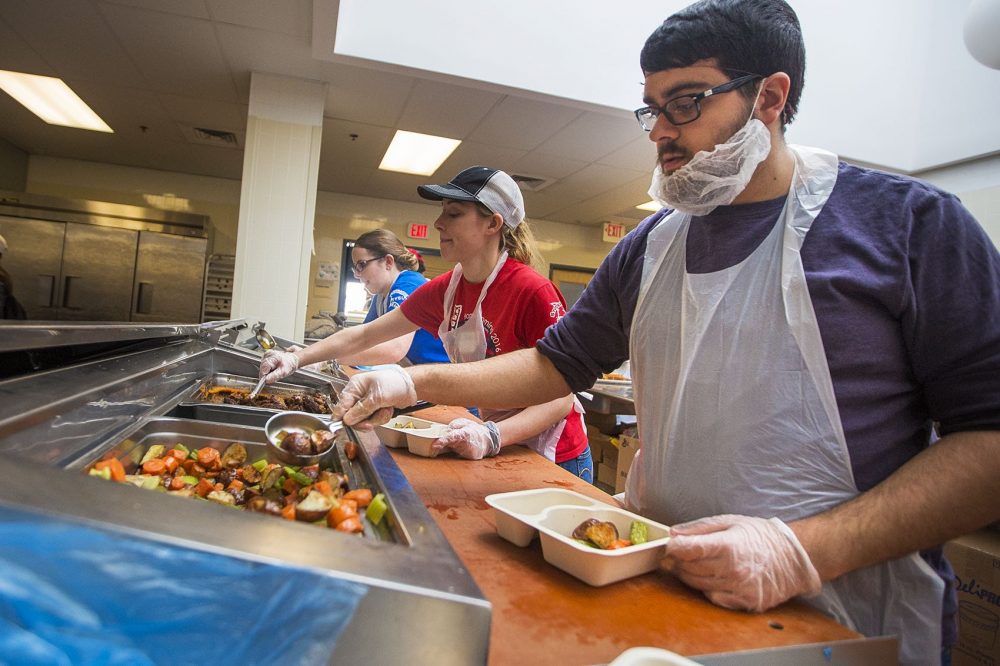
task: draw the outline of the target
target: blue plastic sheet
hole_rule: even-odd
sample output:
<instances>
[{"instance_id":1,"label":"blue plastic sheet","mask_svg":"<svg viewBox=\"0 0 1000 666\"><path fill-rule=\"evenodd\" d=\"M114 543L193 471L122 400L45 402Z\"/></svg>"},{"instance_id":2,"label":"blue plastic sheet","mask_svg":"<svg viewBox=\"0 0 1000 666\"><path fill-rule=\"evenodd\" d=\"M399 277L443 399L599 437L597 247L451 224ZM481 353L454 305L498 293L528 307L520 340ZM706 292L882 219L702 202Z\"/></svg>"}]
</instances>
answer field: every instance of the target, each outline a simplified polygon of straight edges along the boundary
<instances>
[{"instance_id":1,"label":"blue plastic sheet","mask_svg":"<svg viewBox=\"0 0 1000 666\"><path fill-rule=\"evenodd\" d=\"M0 662L3 666L94 664L320 664L328 662L337 640L367 590L365 586L305 570L259 563L160 543L62 521L52 520L0 508Z\"/></svg>"}]
</instances>

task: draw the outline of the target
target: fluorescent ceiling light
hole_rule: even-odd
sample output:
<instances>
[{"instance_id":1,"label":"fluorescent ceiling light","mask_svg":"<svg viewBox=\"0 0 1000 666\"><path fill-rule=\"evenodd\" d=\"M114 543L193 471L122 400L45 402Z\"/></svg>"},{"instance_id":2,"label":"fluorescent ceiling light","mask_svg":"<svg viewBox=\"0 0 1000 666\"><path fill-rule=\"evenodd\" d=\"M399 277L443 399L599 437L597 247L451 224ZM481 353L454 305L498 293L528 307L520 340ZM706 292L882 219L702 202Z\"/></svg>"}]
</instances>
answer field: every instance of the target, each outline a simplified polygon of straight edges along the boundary
<instances>
[{"instance_id":1,"label":"fluorescent ceiling light","mask_svg":"<svg viewBox=\"0 0 1000 666\"><path fill-rule=\"evenodd\" d=\"M0 70L0 87L11 96L47 123L51 124L111 133L114 131L81 99L62 80L57 78Z\"/></svg>"},{"instance_id":2,"label":"fluorescent ceiling light","mask_svg":"<svg viewBox=\"0 0 1000 666\"><path fill-rule=\"evenodd\" d=\"M635 206L637 209L651 211L655 212L660 210L663 207L655 201L650 201L643 204Z\"/></svg>"},{"instance_id":3,"label":"fluorescent ceiling light","mask_svg":"<svg viewBox=\"0 0 1000 666\"><path fill-rule=\"evenodd\" d=\"M462 141L406 131L397 130L380 164L378 169L427 176L432 175L457 147Z\"/></svg>"}]
</instances>

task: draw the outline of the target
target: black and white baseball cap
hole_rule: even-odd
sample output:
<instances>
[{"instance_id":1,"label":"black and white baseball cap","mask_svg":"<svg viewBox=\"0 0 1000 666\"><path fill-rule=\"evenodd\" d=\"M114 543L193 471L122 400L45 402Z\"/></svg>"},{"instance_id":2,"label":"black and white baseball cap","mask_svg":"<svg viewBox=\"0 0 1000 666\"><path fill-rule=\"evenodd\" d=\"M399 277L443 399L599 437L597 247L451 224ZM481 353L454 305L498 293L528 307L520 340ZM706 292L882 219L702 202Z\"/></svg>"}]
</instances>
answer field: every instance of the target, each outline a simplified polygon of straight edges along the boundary
<instances>
[{"instance_id":1,"label":"black and white baseball cap","mask_svg":"<svg viewBox=\"0 0 1000 666\"><path fill-rule=\"evenodd\" d=\"M417 187L418 194L424 199L435 200L449 199L460 201L474 201L482 204L492 212L501 215L505 224L513 229L524 220L525 214L523 198L516 182L505 172L483 166L475 166L464 170L445 185L423 185Z\"/></svg>"}]
</instances>

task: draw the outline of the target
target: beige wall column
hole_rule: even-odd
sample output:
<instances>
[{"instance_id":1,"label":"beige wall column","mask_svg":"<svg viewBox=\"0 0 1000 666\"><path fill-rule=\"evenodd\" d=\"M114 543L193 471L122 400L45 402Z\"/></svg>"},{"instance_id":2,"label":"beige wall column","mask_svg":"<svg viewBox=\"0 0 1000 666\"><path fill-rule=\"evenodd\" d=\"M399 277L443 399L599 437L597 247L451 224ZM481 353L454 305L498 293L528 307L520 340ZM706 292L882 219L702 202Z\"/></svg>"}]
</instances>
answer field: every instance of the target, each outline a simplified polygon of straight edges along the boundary
<instances>
[{"instance_id":1,"label":"beige wall column","mask_svg":"<svg viewBox=\"0 0 1000 666\"><path fill-rule=\"evenodd\" d=\"M327 87L324 83L257 73L252 73L240 200L232 310L232 317L264 321L272 334L295 340L302 339L307 304L310 261L313 248L313 231L323 115Z\"/></svg>"}]
</instances>

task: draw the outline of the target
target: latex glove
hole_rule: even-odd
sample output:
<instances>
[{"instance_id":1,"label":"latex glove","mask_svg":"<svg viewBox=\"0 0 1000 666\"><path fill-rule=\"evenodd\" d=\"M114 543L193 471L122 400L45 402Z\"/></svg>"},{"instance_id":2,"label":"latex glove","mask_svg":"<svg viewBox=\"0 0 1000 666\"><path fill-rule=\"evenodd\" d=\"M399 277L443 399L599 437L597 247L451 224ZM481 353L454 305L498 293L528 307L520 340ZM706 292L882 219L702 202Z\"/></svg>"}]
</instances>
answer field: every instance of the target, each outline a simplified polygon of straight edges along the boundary
<instances>
[{"instance_id":1,"label":"latex glove","mask_svg":"<svg viewBox=\"0 0 1000 666\"><path fill-rule=\"evenodd\" d=\"M417 403L418 399L412 379L404 369L397 365L389 365L380 370L360 373L353 376L340 394L338 402L333 411L333 419L342 420L345 425L357 427L363 430L369 430L376 425L387 422L392 416L394 407L406 407Z\"/></svg>"},{"instance_id":2,"label":"latex glove","mask_svg":"<svg viewBox=\"0 0 1000 666\"><path fill-rule=\"evenodd\" d=\"M486 425L464 418L457 418L449 423L449 430L434 442L433 447L434 451L450 450L464 458L475 460L481 459L490 454L493 447L493 440L489 429Z\"/></svg>"},{"instance_id":3,"label":"latex glove","mask_svg":"<svg viewBox=\"0 0 1000 666\"><path fill-rule=\"evenodd\" d=\"M326 361L320 361L318 362L302 366L298 369L303 369L317 372L321 372ZM297 352L303 349L303 348L296 345L291 345L286 349L290 352Z\"/></svg>"},{"instance_id":4,"label":"latex glove","mask_svg":"<svg viewBox=\"0 0 1000 666\"><path fill-rule=\"evenodd\" d=\"M719 515L671 527L671 537L666 546L666 566L686 584L702 591L714 603L729 608L762 612L796 596L813 596L819 593L821 586L820 578L808 555L791 529L778 518L768 519L737 515Z\"/></svg>"},{"instance_id":5,"label":"latex glove","mask_svg":"<svg viewBox=\"0 0 1000 666\"><path fill-rule=\"evenodd\" d=\"M272 349L266 352L262 359L258 374L258 378L265 378L265 384L272 384L290 375L298 369L299 365L299 359L297 355L290 352Z\"/></svg>"}]
</instances>

